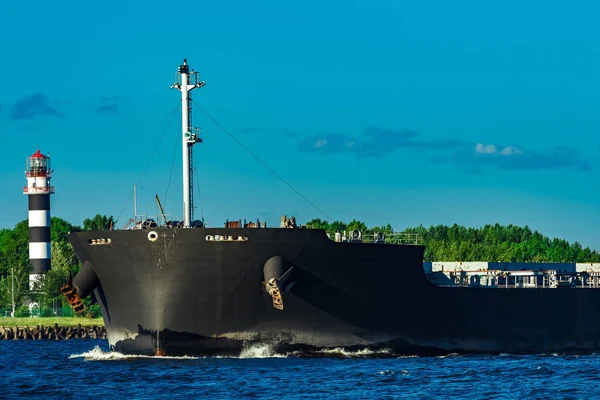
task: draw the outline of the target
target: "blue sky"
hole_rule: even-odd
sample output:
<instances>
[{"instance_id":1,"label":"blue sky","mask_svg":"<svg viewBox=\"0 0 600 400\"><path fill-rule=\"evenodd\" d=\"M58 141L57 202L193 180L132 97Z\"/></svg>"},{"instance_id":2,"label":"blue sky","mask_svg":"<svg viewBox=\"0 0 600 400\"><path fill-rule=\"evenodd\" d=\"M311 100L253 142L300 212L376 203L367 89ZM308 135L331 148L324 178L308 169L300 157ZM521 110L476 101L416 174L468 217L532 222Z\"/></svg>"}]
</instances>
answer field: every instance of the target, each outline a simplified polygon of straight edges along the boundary
<instances>
[{"instance_id":1,"label":"blue sky","mask_svg":"<svg viewBox=\"0 0 600 400\"><path fill-rule=\"evenodd\" d=\"M38 148L51 154L54 168L52 214L78 224L96 213L112 214L124 223L134 211L129 196L179 101L179 92L170 89L178 65L185 56L207 85L193 92L194 100L296 189L336 220L362 219L370 225L390 222L396 229L423 224L463 224L471 227L491 223L527 225L551 237L558 236L600 249L600 111L600 28L596 21L600 6L594 2L531 1L527 2L429 1L372 1L220 2L191 4L184 12L176 5L108 1L94 5L72 1L6 3L0 16L3 56L0 65L0 176L2 183L0 226L9 227L27 217L27 202L23 194L25 158ZM194 147L200 190L196 217L203 215L209 225L219 226L228 218L262 219L275 226L281 214L295 215L300 222L323 216L267 171L197 109L193 124L202 128L204 143ZM166 211L181 218L181 161L178 143L180 114L176 115L138 186L138 211L156 215L155 194L166 200Z\"/></svg>"}]
</instances>

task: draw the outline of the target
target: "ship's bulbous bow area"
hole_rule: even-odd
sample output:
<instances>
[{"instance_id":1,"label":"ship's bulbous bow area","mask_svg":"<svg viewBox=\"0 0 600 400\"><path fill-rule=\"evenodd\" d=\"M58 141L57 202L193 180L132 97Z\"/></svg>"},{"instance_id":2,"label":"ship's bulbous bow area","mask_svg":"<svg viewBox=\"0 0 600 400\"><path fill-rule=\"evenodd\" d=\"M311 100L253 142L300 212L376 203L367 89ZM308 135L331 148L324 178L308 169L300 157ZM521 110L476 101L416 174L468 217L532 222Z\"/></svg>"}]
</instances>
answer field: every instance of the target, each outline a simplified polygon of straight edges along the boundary
<instances>
[{"instance_id":1,"label":"ship's bulbous bow area","mask_svg":"<svg viewBox=\"0 0 600 400\"><path fill-rule=\"evenodd\" d=\"M89 261L85 261L77 275L73 279L73 285L76 290L78 295L82 298L89 296L94 290L98 288L99 282L98 278L94 269Z\"/></svg>"},{"instance_id":2,"label":"ship's bulbous bow area","mask_svg":"<svg viewBox=\"0 0 600 400\"><path fill-rule=\"evenodd\" d=\"M272 298L274 307L279 310L283 310L283 302L282 293L286 291L289 288L290 284L289 280L293 267L290 262L281 256L273 256L265 262L263 269L263 273L265 285L265 289Z\"/></svg>"}]
</instances>

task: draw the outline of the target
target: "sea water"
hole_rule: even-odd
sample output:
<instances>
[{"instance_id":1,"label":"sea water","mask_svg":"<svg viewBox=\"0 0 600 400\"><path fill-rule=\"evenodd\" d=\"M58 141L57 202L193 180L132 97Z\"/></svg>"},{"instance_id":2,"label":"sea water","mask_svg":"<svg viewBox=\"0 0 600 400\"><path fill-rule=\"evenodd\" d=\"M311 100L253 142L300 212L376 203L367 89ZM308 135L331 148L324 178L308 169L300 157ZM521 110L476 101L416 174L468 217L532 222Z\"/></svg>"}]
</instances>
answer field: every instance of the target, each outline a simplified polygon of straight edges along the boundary
<instances>
[{"instance_id":1,"label":"sea water","mask_svg":"<svg viewBox=\"0 0 600 400\"><path fill-rule=\"evenodd\" d=\"M221 399L241 398L274 399L349 399L425 398L482 399L600 398L600 355L564 356L557 354L526 356L502 355L498 356L452 355L441 357L399 357L384 351L377 353L365 351L353 353L338 349L322 352L318 358L305 358L298 354L276 354L266 344L247 347L239 357L152 357L123 355L109 351L106 340L68 340L64 341L0 341L0 398L13 399L39 398L44 399L191 399L198 398Z\"/></svg>"}]
</instances>

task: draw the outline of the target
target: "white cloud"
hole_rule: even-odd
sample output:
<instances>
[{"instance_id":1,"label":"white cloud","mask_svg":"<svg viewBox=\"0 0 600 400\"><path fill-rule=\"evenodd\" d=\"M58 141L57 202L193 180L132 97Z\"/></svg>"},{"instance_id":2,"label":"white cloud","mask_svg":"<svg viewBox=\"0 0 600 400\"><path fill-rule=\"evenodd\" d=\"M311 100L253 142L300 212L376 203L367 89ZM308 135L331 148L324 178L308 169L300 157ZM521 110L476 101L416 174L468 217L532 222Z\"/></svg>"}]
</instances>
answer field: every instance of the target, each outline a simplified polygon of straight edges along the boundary
<instances>
[{"instance_id":1,"label":"white cloud","mask_svg":"<svg viewBox=\"0 0 600 400\"><path fill-rule=\"evenodd\" d=\"M480 154L497 154L505 156L509 156L523 154L523 152L520 148L513 146L506 146L500 151L494 144L489 144L485 145L481 143L477 143L475 147L475 151Z\"/></svg>"},{"instance_id":2,"label":"white cloud","mask_svg":"<svg viewBox=\"0 0 600 400\"><path fill-rule=\"evenodd\" d=\"M514 155L523 154L523 151L520 149L516 147L512 146L508 146L504 148L501 153L506 156Z\"/></svg>"},{"instance_id":3,"label":"white cloud","mask_svg":"<svg viewBox=\"0 0 600 400\"><path fill-rule=\"evenodd\" d=\"M478 143L475 147L476 152L482 154L491 154L496 153L496 146L492 144L486 145L480 144L482 143Z\"/></svg>"},{"instance_id":4,"label":"white cloud","mask_svg":"<svg viewBox=\"0 0 600 400\"><path fill-rule=\"evenodd\" d=\"M315 148L320 148L326 145L327 145L327 140L323 139L319 139L314 145Z\"/></svg>"}]
</instances>

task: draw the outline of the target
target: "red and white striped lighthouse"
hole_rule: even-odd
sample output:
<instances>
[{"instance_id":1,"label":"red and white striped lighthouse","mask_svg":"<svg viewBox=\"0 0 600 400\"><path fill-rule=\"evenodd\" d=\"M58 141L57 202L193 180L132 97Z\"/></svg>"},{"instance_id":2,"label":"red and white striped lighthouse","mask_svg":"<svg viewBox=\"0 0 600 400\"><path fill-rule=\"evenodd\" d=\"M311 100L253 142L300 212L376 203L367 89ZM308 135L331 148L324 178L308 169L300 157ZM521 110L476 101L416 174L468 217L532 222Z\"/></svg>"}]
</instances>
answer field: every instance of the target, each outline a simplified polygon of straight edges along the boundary
<instances>
[{"instance_id":1,"label":"red and white striped lighthouse","mask_svg":"<svg viewBox=\"0 0 600 400\"><path fill-rule=\"evenodd\" d=\"M54 193L54 188L50 184L51 176L53 171L50 168L50 159L49 155L42 155L38 149L33 155L27 158L26 169L26 173L27 185L24 189L24 194L28 195L29 247L29 259L31 268L29 277L30 289L32 289L35 283L41 275L50 270L51 262L50 228L51 224L50 207L50 194Z\"/></svg>"}]
</instances>

